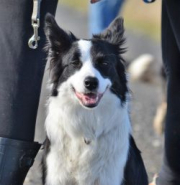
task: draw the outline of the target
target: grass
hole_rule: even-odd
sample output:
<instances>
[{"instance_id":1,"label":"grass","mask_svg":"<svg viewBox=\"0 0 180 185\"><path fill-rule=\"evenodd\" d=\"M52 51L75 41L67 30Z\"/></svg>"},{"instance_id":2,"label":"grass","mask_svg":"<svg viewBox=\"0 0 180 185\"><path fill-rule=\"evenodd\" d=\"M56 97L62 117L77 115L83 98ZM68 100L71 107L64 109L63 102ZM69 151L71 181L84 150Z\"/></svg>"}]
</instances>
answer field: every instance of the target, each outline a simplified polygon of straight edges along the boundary
<instances>
[{"instance_id":1,"label":"grass","mask_svg":"<svg viewBox=\"0 0 180 185\"><path fill-rule=\"evenodd\" d=\"M88 1L90 0L59 0L59 4L61 4L72 7L73 8L84 13L88 11Z\"/></svg>"},{"instance_id":2,"label":"grass","mask_svg":"<svg viewBox=\"0 0 180 185\"><path fill-rule=\"evenodd\" d=\"M156 40L160 40L160 29L161 1L158 1L154 3L150 4L146 4L141 0L125 0L126 2L123 7L122 16L124 17L125 23L125 27L126 27L132 30L139 31L151 37ZM63 5L69 6L75 9L84 13L88 12L88 6L89 0L60 0L60 4L65 4Z\"/></svg>"},{"instance_id":3,"label":"grass","mask_svg":"<svg viewBox=\"0 0 180 185\"><path fill-rule=\"evenodd\" d=\"M123 12L123 16L125 20L125 23L129 28L144 32L146 34L152 37L157 40L161 39L160 38L160 32L161 18L160 20L161 14L161 1L158 1L154 3L150 4L146 4L141 0L129 0L125 5Z\"/></svg>"}]
</instances>

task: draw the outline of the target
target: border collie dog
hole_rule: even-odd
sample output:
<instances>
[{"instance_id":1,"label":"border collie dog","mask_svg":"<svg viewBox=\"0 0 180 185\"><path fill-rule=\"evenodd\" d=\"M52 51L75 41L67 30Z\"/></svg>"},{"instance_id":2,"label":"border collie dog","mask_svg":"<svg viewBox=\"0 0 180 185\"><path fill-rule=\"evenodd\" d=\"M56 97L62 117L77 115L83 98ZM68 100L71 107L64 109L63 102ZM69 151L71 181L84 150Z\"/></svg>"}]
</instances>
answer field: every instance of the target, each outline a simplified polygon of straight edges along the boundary
<instances>
[{"instance_id":1,"label":"border collie dog","mask_svg":"<svg viewBox=\"0 0 180 185\"><path fill-rule=\"evenodd\" d=\"M117 18L105 31L98 35L94 35L92 39L78 39L71 33L66 32L58 26L53 16L48 14L45 21L45 32L47 39L48 60L50 63L50 82L51 96L49 97L47 115L45 126L47 137L45 144L43 163L43 183L46 185L148 185L147 176L143 162L139 151L137 148L131 135L131 126L128 111L128 91L124 62L121 55L124 51L122 45L124 41L123 34L123 19Z\"/></svg>"}]
</instances>

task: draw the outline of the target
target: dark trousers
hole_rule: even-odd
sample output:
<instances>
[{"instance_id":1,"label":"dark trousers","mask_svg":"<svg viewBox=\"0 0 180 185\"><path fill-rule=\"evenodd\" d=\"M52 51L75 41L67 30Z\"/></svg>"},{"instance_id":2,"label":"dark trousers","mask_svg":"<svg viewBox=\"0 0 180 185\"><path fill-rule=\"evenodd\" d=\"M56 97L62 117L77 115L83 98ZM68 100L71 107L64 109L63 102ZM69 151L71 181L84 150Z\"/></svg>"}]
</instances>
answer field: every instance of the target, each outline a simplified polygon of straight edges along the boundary
<instances>
[{"instance_id":1,"label":"dark trousers","mask_svg":"<svg viewBox=\"0 0 180 185\"><path fill-rule=\"evenodd\" d=\"M180 0L163 0L162 5L162 47L163 59L167 74L167 106L168 104L167 111L167 115L165 129L165 140L164 159L163 164L158 180L158 185L180 185Z\"/></svg>"},{"instance_id":2,"label":"dark trousers","mask_svg":"<svg viewBox=\"0 0 180 185\"><path fill-rule=\"evenodd\" d=\"M45 42L45 36L43 31L44 19L46 13L49 12L55 14L57 4L57 0L42 0L41 7L41 15L39 33L41 38L38 49L33 50L28 47L28 39L32 36L33 32L31 25L31 18L33 7L33 0L0 0L0 137L4 137L27 141L33 141L36 118L39 100L42 79L46 62L46 56L43 50Z\"/></svg>"}]
</instances>

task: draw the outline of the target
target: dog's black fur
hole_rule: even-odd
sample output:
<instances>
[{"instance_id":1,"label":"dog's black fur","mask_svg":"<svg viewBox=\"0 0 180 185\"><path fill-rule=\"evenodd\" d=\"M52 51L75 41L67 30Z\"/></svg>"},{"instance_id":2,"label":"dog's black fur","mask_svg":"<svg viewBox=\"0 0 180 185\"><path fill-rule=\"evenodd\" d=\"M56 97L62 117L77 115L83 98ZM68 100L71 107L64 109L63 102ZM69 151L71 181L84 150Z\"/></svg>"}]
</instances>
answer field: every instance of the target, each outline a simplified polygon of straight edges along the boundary
<instances>
[{"instance_id":1,"label":"dog's black fur","mask_svg":"<svg viewBox=\"0 0 180 185\"><path fill-rule=\"evenodd\" d=\"M111 89L113 93L114 93L120 98L122 102L126 101L126 94L128 90L127 85L125 70L123 63L124 61L121 55L126 50L120 47L124 43L123 32L124 34L123 22L122 18L120 21L117 19L112 27L99 35L94 35L93 39L91 40L93 44L93 48L91 52L94 57L92 61L95 61L94 65L101 73L101 75L105 77L108 76L112 77L111 81L114 81L113 85ZM58 26L54 19L50 16L46 16L45 31L48 41L46 49L49 51L50 67L52 75L53 90L52 93L53 96L57 96L57 88L59 84L66 80L69 76L71 74L77 70L82 66L79 65L71 65L66 62L69 61L75 61L75 62L79 61L80 55L76 46L74 42L78 40L72 33L67 33ZM106 60L108 66L101 65L101 61L103 61ZM108 65L109 62L112 65ZM68 55L66 54L68 50ZM106 55L103 54L106 53Z\"/></svg>"},{"instance_id":2,"label":"dog's black fur","mask_svg":"<svg viewBox=\"0 0 180 185\"><path fill-rule=\"evenodd\" d=\"M93 44L93 49L91 50L92 56L96 56L96 58L93 58L95 68L96 68L100 71L102 76L108 76L112 77L113 85L110 90L120 98L122 102L126 102L126 94L128 90L125 72L125 68L123 64L124 60L122 59L121 54L125 51L122 47L124 40L123 34L124 32L123 23L123 19L116 19L113 23L114 26L109 27L106 31L98 35L94 35L91 40ZM48 42L46 48L48 51L48 59L50 62L51 78L51 82L53 85L51 96L57 96L58 94L57 87L70 76L68 75L77 70L82 66L78 62L80 57L80 53L78 52L78 48L74 45L74 41L79 40L71 33L67 33L59 27L52 16L48 14L46 17L45 28L45 32ZM129 154L124 173L124 181L121 185L147 185L148 183L146 171L141 157L140 152L136 146L134 139L130 135L130 145ZM46 158L49 152L50 142L47 137L44 147L43 168L43 184L45 184L46 170ZM111 61L111 68L101 65L101 64L105 57L106 57L107 66ZM75 63L68 64L67 61L72 61ZM102 55L106 52L106 56ZM110 76L109 73L113 73Z\"/></svg>"}]
</instances>

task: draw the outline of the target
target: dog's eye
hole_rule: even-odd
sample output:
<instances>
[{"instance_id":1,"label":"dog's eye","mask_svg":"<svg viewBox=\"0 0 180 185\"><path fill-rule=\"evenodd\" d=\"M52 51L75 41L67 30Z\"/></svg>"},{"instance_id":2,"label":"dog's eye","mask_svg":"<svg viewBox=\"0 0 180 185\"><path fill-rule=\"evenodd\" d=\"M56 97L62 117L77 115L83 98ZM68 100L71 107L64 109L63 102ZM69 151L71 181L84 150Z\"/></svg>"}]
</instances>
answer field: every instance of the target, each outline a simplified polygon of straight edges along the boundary
<instances>
[{"instance_id":1,"label":"dog's eye","mask_svg":"<svg viewBox=\"0 0 180 185\"><path fill-rule=\"evenodd\" d=\"M104 62L101 63L102 65L107 66L108 64L108 63L104 61Z\"/></svg>"},{"instance_id":2,"label":"dog's eye","mask_svg":"<svg viewBox=\"0 0 180 185\"><path fill-rule=\"evenodd\" d=\"M107 60L103 57L98 57L96 60L96 64L97 64L104 67L108 66L108 64Z\"/></svg>"},{"instance_id":3,"label":"dog's eye","mask_svg":"<svg viewBox=\"0 0 180 185\"><path fill-rule=\"evenodd\" d=\"M108 66L108 62L107 62L103 60L98 60L98 64L99 64L103 66Z\"/></svg>"},{"instance_id":4,"label":"dog's eye","mask_svg":"<svg viewBox=\"0 0 180 185\"><path fill-rule=\"evenodd\" d=\"M78 60L76 60L71 63L72 65L77 67L81 66L81 62Z\"/></svg>"}]
</instances>

